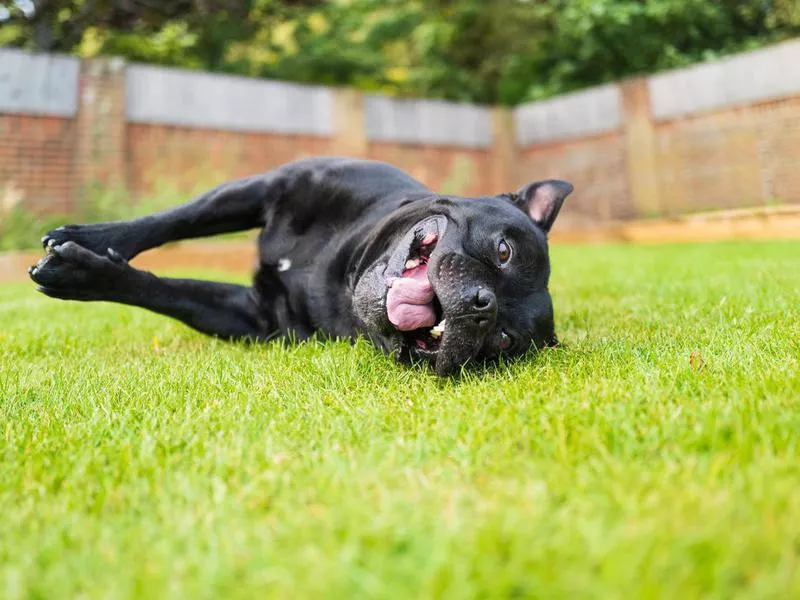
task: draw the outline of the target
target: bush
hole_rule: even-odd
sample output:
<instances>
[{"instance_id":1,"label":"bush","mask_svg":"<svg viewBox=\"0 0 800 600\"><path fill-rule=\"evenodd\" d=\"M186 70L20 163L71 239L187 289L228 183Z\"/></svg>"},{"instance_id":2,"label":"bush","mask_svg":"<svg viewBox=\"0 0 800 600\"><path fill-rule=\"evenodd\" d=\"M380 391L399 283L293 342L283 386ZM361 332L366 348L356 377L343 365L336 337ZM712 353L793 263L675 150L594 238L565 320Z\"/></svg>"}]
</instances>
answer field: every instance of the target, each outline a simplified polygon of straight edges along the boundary
<instances>
[{"instance_id":1,"label":"bush","mask_svg":"<svg viewBox=\"0 0 800 600\"><path fill-rule=\"evenodd\" d=\"M183 203L187 197L172 186L163 184L158 186L158 190L141 201L133 202L128 192L122 188L111 188L94 185L76 211L70 214L39 214L26 207L22 193L7 186L0 194L0 251L38 249L41 236L48 231L66 223L98 222L130 219Z\"/></svg>"},{"instance_id":2,"label":"bush","mask_svg":"<svg viewBox=\"0 0 800 600\"><path fill-rule=\"evenodd\" d=\"M42 216L33 214L20 206L16 206L6 213L0 213L0 251L20 250L37 248L41 237L45 232L69 221L71 218L61 215L50 215Z\"/></svg>"}]
</instances>

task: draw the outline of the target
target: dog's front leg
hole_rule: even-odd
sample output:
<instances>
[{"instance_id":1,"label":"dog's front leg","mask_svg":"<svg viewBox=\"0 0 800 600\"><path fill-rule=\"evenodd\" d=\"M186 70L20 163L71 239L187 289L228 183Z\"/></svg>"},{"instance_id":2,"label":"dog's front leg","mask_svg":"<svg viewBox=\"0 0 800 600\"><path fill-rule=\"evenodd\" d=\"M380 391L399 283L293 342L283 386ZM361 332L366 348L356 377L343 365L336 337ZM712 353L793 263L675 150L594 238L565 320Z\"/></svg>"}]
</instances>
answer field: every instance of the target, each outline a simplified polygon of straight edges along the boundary
<instances>
[{"instance_id":1,"label":"dog's front leg","mask_svg":"<svg viewBox=\"0 0 800 600\"><path fill-rule=\"evenodd\" d=\"M225 183L178 207L131 220L79 225L67 225L51 231L42 238L44 247L64 244L69 240L99 255L104 255L110 247L127 261L146 250L172 241L246 230L263 226L267 202L280 188L280 177L273 173Z\"/></svg>"}]
</instances>

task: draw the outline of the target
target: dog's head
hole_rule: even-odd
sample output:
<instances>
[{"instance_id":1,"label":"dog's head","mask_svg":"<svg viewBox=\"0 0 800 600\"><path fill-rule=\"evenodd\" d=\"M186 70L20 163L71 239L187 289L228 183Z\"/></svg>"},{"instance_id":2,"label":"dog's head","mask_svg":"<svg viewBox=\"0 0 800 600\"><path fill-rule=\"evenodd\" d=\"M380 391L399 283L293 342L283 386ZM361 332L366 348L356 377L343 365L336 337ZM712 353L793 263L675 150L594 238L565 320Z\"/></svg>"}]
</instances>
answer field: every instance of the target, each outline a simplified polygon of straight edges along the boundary
<instances>
[{"instance_id":1,"label":"dog's head","mask_svg":"<svg viewBox=\"0 0 800 600\"><path fill-rule=\"evenodd\" d=\"M440 376L450 374L469 360L484 360L523 354L532 346L539 348L556 343L552 302L548 289L550 270L547 235L572 187L568 182L551 180L528 184L514 194L476 198L437 196L426 201L411 203L378 228L364 256L369 257L355 282L354 300L356 312L374 339L405 359L421 359L429 361Z\"/></svg>"}]
</instances>

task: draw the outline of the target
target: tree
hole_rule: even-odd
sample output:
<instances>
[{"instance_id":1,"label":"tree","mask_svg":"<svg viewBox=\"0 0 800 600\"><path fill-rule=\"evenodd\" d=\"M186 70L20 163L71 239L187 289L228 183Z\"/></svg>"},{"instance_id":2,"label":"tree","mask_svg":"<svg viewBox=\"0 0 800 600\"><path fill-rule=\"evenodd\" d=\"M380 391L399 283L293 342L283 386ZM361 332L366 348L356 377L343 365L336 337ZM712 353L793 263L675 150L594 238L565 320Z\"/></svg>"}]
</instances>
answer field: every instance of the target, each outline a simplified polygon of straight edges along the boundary
<instances>
[{"instance_id":1,"label":"tree","mask_svg":"<svg viewBox=\"0 0 800 600\"><path fill-rule=\"evenodd\" d=\"M514 104L632 75L680 66L800 35L800 2L796 0L16 0L2 3L7 13L0 35L0 44L50 51L72 52L87 56L99 54L121 55L131 60L305 82L350 85L394 94L417 95L492 104Z\"/></svg>"}]
</instances>

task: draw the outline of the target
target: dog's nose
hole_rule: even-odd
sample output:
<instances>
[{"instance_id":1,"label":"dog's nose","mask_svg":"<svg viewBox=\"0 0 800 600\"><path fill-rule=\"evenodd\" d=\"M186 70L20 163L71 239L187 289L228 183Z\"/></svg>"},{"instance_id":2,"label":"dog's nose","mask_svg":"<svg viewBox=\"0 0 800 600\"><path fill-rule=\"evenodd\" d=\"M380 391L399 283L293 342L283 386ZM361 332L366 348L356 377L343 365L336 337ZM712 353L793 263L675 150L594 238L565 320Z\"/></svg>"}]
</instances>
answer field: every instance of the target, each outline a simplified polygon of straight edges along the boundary
<instances>
[{"instance_id":1,"label":"dog's nose","mask_svg":"<svg viewBox=\"0 0 800 600\"><path fill-rule=\"evenodd\" d=\"M496 297L494 293L484 288L479 288L474 297L473 302L474 308L481 313L492 313L496 312Z\"/></svg>"},{"instance_id":2,"label":"dog's nose","mask_svg":"<svg viewBox=\"0 0 800 600\"><path fill-rule=\"evenodd\" d=\"M496 297L494 293L484 288L479 288L476 293L473 299L473 307L476 313L474 317L479 329L483 332L489 328L496 319L497 309Z\"/></svg>"}]
</instances>

